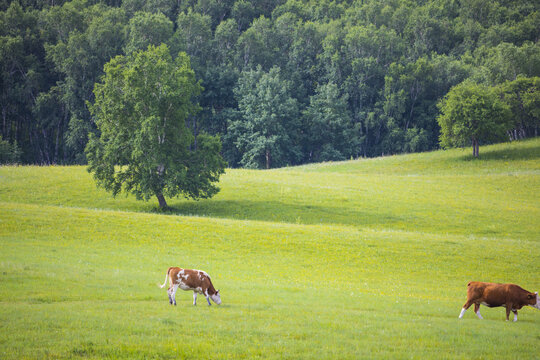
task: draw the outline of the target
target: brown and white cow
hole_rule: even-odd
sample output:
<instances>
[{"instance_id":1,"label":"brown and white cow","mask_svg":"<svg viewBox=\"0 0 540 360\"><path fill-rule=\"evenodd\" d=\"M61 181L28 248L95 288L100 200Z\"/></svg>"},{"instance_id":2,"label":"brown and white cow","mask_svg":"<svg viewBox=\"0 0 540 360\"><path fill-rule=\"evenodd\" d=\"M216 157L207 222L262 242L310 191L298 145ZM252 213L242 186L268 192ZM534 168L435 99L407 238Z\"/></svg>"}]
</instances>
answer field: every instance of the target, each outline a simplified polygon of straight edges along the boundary
<instances>
[{"instance_id":1,"label":"brown and white cow","mask_svg":"<svg viewBox=\"0 0 540 360\"><path fill-rule=\"evenodd\" d=\"M517 311L526 305L540 309L540 300L537 293L532 293L523 289L519 286L514 284L504 284L480 282L469 282L467 290L467 300L459 316L460 320L466 311L473 303L475 306L474 311L481 320L482 318L479 311L480 304L490 307L506 307L506 320L509 320L510 311L514 312L514 321L517 321Z\"/></svg>"},{"instance_id":2,"label":"brown and white cow","mask_svg":"<svg viewBox=\"0 0 540 360\"><path fill-rule=\"evenodd\" d=\"M210 299L218 305L222 304L219 292L220 291L215 289L208 274L202 270L184 269L177 267L170 267L167 272L164 284L159 285L162 289L167 283L168 278L170 285L167 291L169 298L170 305L176 305L175 295L178 288L186 291L191 290L194 292L193 297L193 305L196 305L197 293L203 294L208 302L211 306Z\"/></svg>"}]
</instances>

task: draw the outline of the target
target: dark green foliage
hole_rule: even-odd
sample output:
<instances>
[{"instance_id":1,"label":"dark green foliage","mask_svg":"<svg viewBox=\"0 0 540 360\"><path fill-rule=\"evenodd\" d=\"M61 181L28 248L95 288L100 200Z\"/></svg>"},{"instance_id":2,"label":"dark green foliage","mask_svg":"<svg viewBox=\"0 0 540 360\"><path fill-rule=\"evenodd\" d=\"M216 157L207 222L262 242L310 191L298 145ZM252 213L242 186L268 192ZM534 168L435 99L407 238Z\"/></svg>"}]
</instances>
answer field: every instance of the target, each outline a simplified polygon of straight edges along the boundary
<instances>
[{"instance_id":1,"label":"dark green foliage","mask_svg":"<svg viewBox=\"0 0 540 360\"><path fill-rule=\"evenodd\" d=\"M508 81L499 86L499 90L501 91L504 102L510 106L513 122L513 127L510 132L510 137L516 140L531 136L538 136L538 131L540 127L540 77L526 78L520 77L513 81Z\"/></svg>"},{"instance_id":2,"label":"dark green foliage","mask_svg":"<svg viewBox=\"0 0 540 360\"><path fill-rule=\"evenodd\" d=\"M224 155L232 166L266 167L266 160L259 150L269 147L270 137L251 136L248 123L270 121L259 108L246 106L249 91L262 91L262 83L247 90L244 82L256 72L274 78L275 84L266 83L266 89L277 93L261 95L259 102L280 103L267 111L277 123L274 133L286 132L289 139L276 140L268 166L273 167L308 162L438 149L441 129L437 120L439 109L436 105L453 87L466 80L498 89L498 95L511 107L514 118L507 132L512 139L538 135L538 97L533 78L540 77L540 47L539 42L540 2L529 0L336 1L332 0L73 0L48 1L0 1L0 133L11 145L16 141L22 152L21 161L27 163L86 163L85 149L89 135L98 131L87 105L94 102L93 86L104 73L104 65L117 55L127 55L152 45L168 44L174 57L181 50L188 54L196 77L206 89L196 99L203 110L186 118L186 125L195 136L204 132L222 137ZM323 141L313 130L321 125L328 134Z\"/></svg>"},{"instance_id":3,"label":"dark green foliage","mask_svg":"<svg viewBox=\"0 0 540 360\"><path fill-rule=\"evenodd\" d=\"M40 37L40 30L38 26L39 13L31 9L26 11L16 2L12 2L4 13L0 11L0 134L4 140L12 144L16 142L22 151L21 160L25 162L50 163L56 161L46 150L54 140L34 121L33 108L39 93L47 89L54 77L49 73L45 64L45 52Z\"/></svg>"},{"instance_id":4,"label":"dark green foliage","mask_svg":"<svg viewBox=\"0 0 540 360\"><path fill-rule=\"evenodd\" d=\"M17 145L17 143L11 144L7 141L3 140L0 135L0 165L5 164L15 164L20 162L20 158L21 152Z\"/></svg>"},{"instance_id":5,"label":"dark green foliage","mask_svg":"<svg viewBox=\"0 0 540 360\"><path fill-rule=\"evenodd\" d=\"M67 152L65 160L70 162L85 163L84 151L89 133L96 130L85 102L93 100L93 88L103 70L103 65L113 57L121 53L125 42L125 28L127 17L122 9L104 7L100 4L85 9L82 2L76 7L77 3L67 3L60 9L53 8L50 12L45 14L45 20L51 28L58 26L56 22L58 17L71 17L75 18L77 28L67 35L67 30L58 30L59 39L54 44L46 44L47 57L58 73L62 74L61 80L57 82L57 92L63 113L58 115L66 119L67 127L64 133L64 144ZM55 10L61 11L56 15ZM73 26L66 23L67 27Z\"/></svg>"},{"instance_id":6,"label":"dark green foliage","mask_svg":"<svg viewBox=\"0 0 540 360\"><path fill-rule=\"evenodd\" d=\"M304 153L308 155L307 161L312 162L339 160L344 160L357 155L358 148L357 137L352 125L349 111L347 105L347 96L340 96L337 85L333 83L329 83L318 87L315 95L311 96L309 105L303 113L303 128L307 130L304 134L305 140L304 139L305 146Z\"/></svg>"},{"instance_id":7,"label":"dark green foliage","mask_svg":"<svg viewBox=\"0 0 540 360\"><path fill-rule=\"evenodd\" d=\"M298 131L300 127L299 120L300 116L297 101L292 97L290 81L283 79L279 68L275 67L266 73L259 64L256 70L244 72L235 89L235 93L241 115L239 119L231 124L231 132L235 138L235 145L243 155L240 164L249 168L263 168L278 167L297 163L300 157L299 136Z\"/></svg>"},{"instance_id":8,"label":"dark green foliage","mask_svg":"<svg viewBox=\"0 0 540 360\"><path fill-rule=\"evenodd\" d=\"M129 20L128 31L128 38L125 49L125 53L129 54L137 50L145 49L150 45L159 45L168 41L171 37L173 33L173 23L161 13L138 12Z\"/></svg>"},{"instance_id":9,"label":"dark green foliage","mask_svg":"<svg viewBox=\"0 0 540 360\"><path fill-rule=\"evenodd\" d=\"M147 12L152 13L160 13L165 15L172 21L174 21L178 11L179 4L180 2L176 0L122 0L121 5L125 10L130 18L134 15L139 11Z\"/></svg>"}]
</instances>

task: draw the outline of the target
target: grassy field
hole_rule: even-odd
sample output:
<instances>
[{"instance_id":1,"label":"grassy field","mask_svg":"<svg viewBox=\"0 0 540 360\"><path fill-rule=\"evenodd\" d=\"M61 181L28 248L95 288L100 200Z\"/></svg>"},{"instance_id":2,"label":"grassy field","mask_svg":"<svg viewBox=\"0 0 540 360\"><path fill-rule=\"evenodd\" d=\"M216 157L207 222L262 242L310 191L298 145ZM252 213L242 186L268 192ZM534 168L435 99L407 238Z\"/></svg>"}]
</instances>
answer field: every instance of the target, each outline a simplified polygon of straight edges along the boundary
<instances>
[{"instance_id":1,"label":"grassy field","mask_svg":"<svg viewBox=\"0 0 540 360\"><path fill-rule=\"evenodd\" d=\"M517 323L506 322L504 308L481 308L482 322L469 310L461 321L457 319L465 298L467 281L515 282L532 291L540 291L540 139L529 141L480 148L481 160L473 160L466 149L260 171L228 170L220 184L222 190L214 199L202 201L169 200L173 210L165 215L156 211L157 201L139 202L130 196L114 198L96 187L84 167L0 167L0 359L37 358L184 358L188 359L269 358L464 358L537 358L540 338L540 311L524 307ZM194 308L191 293L177 292L178 307L169 306L165 290L158 288L169 266L205 269L222 295L223 305L208 307L202 297Z\"/></svg>"}]
</instances>

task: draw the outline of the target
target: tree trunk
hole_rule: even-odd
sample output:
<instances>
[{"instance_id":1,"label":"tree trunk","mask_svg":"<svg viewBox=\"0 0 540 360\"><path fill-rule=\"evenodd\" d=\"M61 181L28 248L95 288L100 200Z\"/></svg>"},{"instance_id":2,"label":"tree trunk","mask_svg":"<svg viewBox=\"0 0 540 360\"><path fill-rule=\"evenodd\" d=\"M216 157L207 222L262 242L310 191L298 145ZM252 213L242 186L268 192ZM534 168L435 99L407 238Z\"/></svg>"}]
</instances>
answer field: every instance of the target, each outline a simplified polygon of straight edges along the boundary
<instances>
[{"instance_id":1,"label":"tree trunk","mask_svg":"<svg viewBox=\"0 0 540 360\"><path fill-rule=\"evenodd\" d=\"M479 154L479 144L478 140L477 140L473 138L472 140L473 152L473 157L478 158Z\"/></svg>"},{"instance_id":2,"label":"tree trunk","mask_svg":"<svg viewBox=\"0 0 540 360\"><path fill-rule=\"evenodd\" d=\"M56 136L55 143L55 148L53 162L55 165L58 161L59 149L60 135L61 127L61 123L59 122L57 126Z\"/></svg>"},{"instance_id":3,"label":"tree trunk","mask_svg":"<svg viewBox=\"0 0 540 360\"><path fill-rule=\"evenodd\" d=\"M168 206L164 197L162 193L161 192L155 193L158 200L160 209L162 210L166 210L168 207Z\"/></svg>"},{"instance_id":4,"label":"tree trunk","mask_svg":"<svg viewBox=\"0 0 540 360\"><path fill-rule=\"evenodd\" d=\"M4 139L7 139L7 131L6 133L7 126L6 128L7 112L6 107L3 107L2 111L3 125L2 133L4 137Z\"/></svg>"},{"instance_id":5,"label":"tree trunk","mask_svg":"<svg viewBox=\"0 0 540 360\"><path fill-rule=\"evenodd\" d=\"M270 167L270 152L267 148L266 153L266 169L269 169Z\"/></svg>"}]
</instances>

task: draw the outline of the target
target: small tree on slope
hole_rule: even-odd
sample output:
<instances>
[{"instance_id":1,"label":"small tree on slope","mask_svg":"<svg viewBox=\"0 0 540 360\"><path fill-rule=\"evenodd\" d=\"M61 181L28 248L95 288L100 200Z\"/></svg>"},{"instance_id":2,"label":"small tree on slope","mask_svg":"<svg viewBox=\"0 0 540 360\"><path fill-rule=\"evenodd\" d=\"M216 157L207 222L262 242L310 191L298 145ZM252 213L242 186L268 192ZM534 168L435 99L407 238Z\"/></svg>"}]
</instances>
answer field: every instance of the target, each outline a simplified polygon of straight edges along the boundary
<instances>
[{"instance_id":1,"label":"small tree on slope","mask_svg":"<svg viewBox=\"0 0 540 360\"><path fill-rule=\"evenodd\" d=\"M441 113L437 120L441 128L440 143L443 148L465 146L470 142L473 148L473 157L479 157L479 142L494 142L504 140L506 132L511 127L509 106L501 101L495 89L482 85L469 82L464 82L452 88L449 92L438 104Z\"/></svg>"}]
</instances>

